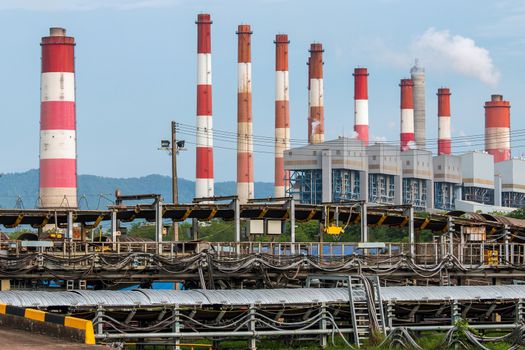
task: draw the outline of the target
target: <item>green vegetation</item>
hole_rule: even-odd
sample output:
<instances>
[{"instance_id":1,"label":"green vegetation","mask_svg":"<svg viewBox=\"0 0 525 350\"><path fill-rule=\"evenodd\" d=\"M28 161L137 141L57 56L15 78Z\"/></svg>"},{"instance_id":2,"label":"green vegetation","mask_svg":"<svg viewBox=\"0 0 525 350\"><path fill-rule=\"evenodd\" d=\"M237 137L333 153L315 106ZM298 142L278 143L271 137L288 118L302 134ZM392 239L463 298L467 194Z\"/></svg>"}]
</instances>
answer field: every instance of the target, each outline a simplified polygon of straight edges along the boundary
<instances>
[{"instance_id":1,"label":"green vegetation","mask_svg":"<svg viewBox=\"0 0 525 350\"><path fill-rule=\"evenodd\" d=\"M234 240L234 222L217 219L214 219L207 223L199 225L199 236L201 239L213 242ZM379 227L369 227L369 240L381 242L408 242L407 229L393 227L379 226ZM296 224L296 242L312 242L319 241L319 221L312 220L308 222L300 222ZM323 241L328 242L342 241L345 242L356 242L360 240L360 225L348 225L342 235L338 236L323 235ZM145 222L134 222L128 230L129 236L155 239L155 229L154 224ZM280 241L284 242L290 240L290 228L289 223L286 223L285 232L279 236L264 236L256 237L254 241ZM179 223L179 236L181 240L191 240L191 222ZM423 242L431 241L432 237L431 231L425 230L418 232L418 241ZM245 222L241 227L241 233L246 232ZM172 231L170 228L169 237L173 235Z\"/></svg>"}]
</instances>

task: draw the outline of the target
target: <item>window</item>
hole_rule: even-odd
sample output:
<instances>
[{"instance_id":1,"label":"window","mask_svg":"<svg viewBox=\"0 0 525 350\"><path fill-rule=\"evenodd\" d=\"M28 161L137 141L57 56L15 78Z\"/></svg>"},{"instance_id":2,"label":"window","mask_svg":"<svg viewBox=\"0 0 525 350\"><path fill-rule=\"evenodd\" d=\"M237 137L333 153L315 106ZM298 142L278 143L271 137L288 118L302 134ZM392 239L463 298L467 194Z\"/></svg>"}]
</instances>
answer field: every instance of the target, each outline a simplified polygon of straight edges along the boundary
<instances>
[{"instance_id":1,"label":"window","mask_svg":"<svg viewBox=\"0 0 525 350\"><path fill-rule=\"evenodd\" d=\"M376 158L375 154L373 157L372 155L372 160L376 161L377 156Z\"/></svg>"}]
</instances>

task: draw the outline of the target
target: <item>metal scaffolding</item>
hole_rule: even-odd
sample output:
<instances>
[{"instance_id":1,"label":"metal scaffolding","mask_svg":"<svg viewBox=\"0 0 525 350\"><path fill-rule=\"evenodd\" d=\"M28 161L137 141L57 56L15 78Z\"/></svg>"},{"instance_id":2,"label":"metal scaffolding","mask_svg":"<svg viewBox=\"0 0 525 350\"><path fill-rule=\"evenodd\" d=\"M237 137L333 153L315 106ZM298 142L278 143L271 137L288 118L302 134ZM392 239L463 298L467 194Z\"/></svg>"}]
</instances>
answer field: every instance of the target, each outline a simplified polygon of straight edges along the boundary
<instances>
[{"instance_id":1,"label":"metal scaffolding","mask_svg":"<svg viewBox=\"0 0 525 350\"><path fill-rule=\"evenodd\" d=\"M502 192L502 206L506 207L521 208L525 208L525 193L513 192Z\"/></svg>"},{"instance_id":2,"label":"metal scaffolding","mask_svg":"<svg viewBox=\"0 0 525 350\"><path fill-rule=\"evenodd\" d=\"M424 211L427 206L427 201L428 197L427 192L427 180L414 178L404 178L403 181L403 193L402 191L403 204L411 204L415 210L420 210Z\"/></svg>"},{"instance_id":3,"label":"metal scaffolding","mask_svg":"<svg viewBox=\"0 0 525 350\"><path fill-rule=\"evenodd\" d=\"M332 172L332 200L336 202L352 200L360 200L360 176L359 172L354 170L340 169L333 169Z\"/></svg>"},{"instance_id":4,"label":"metal scaffolding","mask_svg":"<svg viewBox=\"0 0 525 350\"><path fill-rule=\"evenodd\" d=\"M291 196L297 200L302 204L318 204L322 203L322 171L319 169L314 169L312 170L296 170L290 172L290 177L288 180L289 185L286 191L287 196Z\"/></svg>"},{"instance_id":5,"label":"metal scaffolding","mask_svg":"<svg viewBox=\"0 0 525 350\"><path fill-rule=\"evenodd\" d=\"M472 201L484 204L494 205L494 189L492 189L477 187L464 186L462 189L462 200Z\"/></svg>"},{"instance_id":6,"label":"metal scaffolding","mask_svg":"<svg viewBox=\"0 0 525 350\"><path fill-rule=\"evenodd\" d=\"M394 204L395 198L395 175L377 174L369 174L369 202L375 203L388 204Z\"/></svg>"},{"instance_id":7,"label":"metal scaffolding","mask_svg":"<svg viewBox=\"0 0 525 350\"><path fill-rule=\"evenodd\" d=\"M457 194L459 190L460 185L447 182L434 182L434 206L436 209L447 210L455 210L455 201L457 198Z\"/></svg>"}]
</instances>

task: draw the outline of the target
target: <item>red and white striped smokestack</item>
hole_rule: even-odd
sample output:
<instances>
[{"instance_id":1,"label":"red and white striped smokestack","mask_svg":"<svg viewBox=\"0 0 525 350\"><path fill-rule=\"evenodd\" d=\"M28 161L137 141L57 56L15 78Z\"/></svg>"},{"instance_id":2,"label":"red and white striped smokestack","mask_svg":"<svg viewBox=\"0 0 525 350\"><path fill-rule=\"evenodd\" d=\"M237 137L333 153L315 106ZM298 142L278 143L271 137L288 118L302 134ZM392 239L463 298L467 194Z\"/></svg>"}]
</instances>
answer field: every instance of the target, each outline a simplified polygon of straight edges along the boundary
<instances>
[{"instance_id":1,"label":"red and white striped smokestack","mask_svg":"<svg viewBox=\"0 0 525 350\"><path fill-rule=\"evenodd\" d=\"M76 139L75 96L74 38L66 36L66 30L62 28L50 28L50 36L42 37L41 109L40 132L40 200L39 206L43 208L77 207Z\"/></svg>"},{"instance_id":2,"label":"red and white striped smokestack","mask_svg":"<svg viewBox=\"0 0 525 350\"><path fill-rule=\"evenodd\" d=\"M196 22L198 30L197 69L197 126L196 141L197 145L196 150L196 181L195 198L214 197L213 147L212 108L212 82L211 59L211 26L212 22L209 14L199 14Z\"/></svg>"},{"instance_id":3,"label":"red and white striped smokestack","mask_svg":"<svg viewBox=\"0 0 525 350\"><path fill-rule=\"evenodd\" d=\"M355 115L354 126L354 130L357 134L358 139L364 142L365 145L368 145L369 137L368 108L368 75L367 68L354 68L354 111Z\"/></svg>"},{"instance_id":4,"label":"red and white striped smokestack","mask_svg":"<svg viewBox=\"0 0 525 350\"><path fill-rule=\"evenodd\" d=\"M450 101L450 96L451 94L449 88L439 88L437 93L438 99L438 121L439 125L438 134L438 155L451 155L451 124Z\"/></svg>"},{"instance_id":5,"label":"red and white striped smokestack","mask_svg":"<svg viewBox=\"0 0 525 350\"><path fill-rule=\"evenodd\" d=\"M485 150L494 156L494 162L509 160L511 155L510 148L510 102L503 100L503 95L491 95L491 101L485 102Z\"/></svg>"},{"instance_id":6,"label":"red and white striped smokestack","mask_svg":"<svg viewBox=\"0 0 525 350\"><path fill-rule=\"evenodd\" d=\"M324 51L321 43L312 43L310 48L309 69L309 100L310 104L309 133L308 137L310 145L324 142L324 99L323 76L323 53Z\"/></svg>"},{"instance_id":7,"label":"red and white striped smokestack","mask_svg":"<svg viewBox=\"0 0 525 350\"><path fill-rule=\"evenodd\" d=\"M249 199L254 197L253 149L252 107L251 72L251 35L252 33L250 25L239 25L237 33L238 35L238 129L237 152L237 193L240 203L245 203Z\"/></svg>"},{"instance_id":8,"label":"red and white striped smokestack","mask_svg":"<svg viewBox=\"0 0 525 350\"><path fill-rule=\"evenodd\" d=\"M274 198L285 197L285 180L287 177L285 173L283 151L290 149L290 124L289 101L289 87L288 64L288 50L289 40L286 34L276 35L275 43L276 45L276 75L275 120L275 167Z\"/></svg>"},{"instance_id":9,"label":"red and white striped smokestack","mask_svg":"<svg viewBox=\"0 0 525 350\"><path fill-rule=\"evenodd\" d=\"M401 90L401 133L400 135L401 139L401 143L400 147L401 151L406 151L413 147L415 141L414 134L414 113L413 90L413 83L412 79L402 79L400 84Z\"/></svg>"}]
</instances>

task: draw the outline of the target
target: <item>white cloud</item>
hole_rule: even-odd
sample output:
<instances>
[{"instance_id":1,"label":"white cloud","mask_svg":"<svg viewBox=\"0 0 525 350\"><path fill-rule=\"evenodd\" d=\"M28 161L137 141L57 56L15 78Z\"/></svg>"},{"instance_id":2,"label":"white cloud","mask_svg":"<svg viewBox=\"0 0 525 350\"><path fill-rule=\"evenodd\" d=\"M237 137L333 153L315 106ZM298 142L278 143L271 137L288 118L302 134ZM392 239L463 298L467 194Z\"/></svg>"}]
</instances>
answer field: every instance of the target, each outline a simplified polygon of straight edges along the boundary
<instances>
[{"instance_id":1,"label":"white cloud","mask_svg":"<svg viewBox=\"0 0 525 350\"><path fill-rule=\"evenodd\" d=\"M0 10L19 10L42 11L47 11L51 12L58 11L90 11L100 9L125 10L130 10L144 8L154 8L174 6L178 4L180 0L0 0Z\"/></svg>"},{"instance_id":2,"label":"white cloud","mask_svg":"<svg viewBox=\"0 0 525 350\"><path fill-rule=\"evenodd\" d=\"M373 50L378 51L382 60L398 67L406 67L408 63L415 57L421 58L425 67L436 70L451 71L477 79L486 84L492 86L497 85L500 79L500 73L493 63L490 53L487 49L477 46L474 40L460 35L453 35L447 30L438 31L434 28L430 28L424 33L418 37L409 45L408 49L401 53L391 50L379 41L373 44Z\"/></svg>"}]
</instances>

